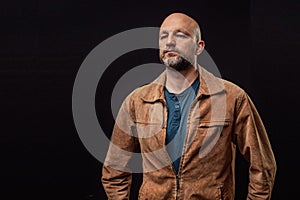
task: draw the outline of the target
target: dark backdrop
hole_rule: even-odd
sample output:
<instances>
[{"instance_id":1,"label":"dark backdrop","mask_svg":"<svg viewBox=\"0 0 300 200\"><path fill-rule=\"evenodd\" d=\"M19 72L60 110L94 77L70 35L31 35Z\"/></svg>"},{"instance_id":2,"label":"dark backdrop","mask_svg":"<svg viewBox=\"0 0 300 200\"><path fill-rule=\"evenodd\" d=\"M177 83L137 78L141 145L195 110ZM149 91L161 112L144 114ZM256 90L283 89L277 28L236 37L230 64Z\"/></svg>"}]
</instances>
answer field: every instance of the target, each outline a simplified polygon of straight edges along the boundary
<instances>
[{"instance_id":1,"label":"dark backdrop","mask_svg":"<svg viewBox=\"0 0 300 200\"><path fill-rule=\"evenodd\" d=\"M274 1L270 2L242 0L220 1L142 1L51 0L36 0L1 2L0 11L0 76L1 122L0 148L1 148L0 199L17 199L24 197L31 199L70 199L74 200L93 199L106 199L100 181L102 164L89 153L81 142L74 125L72 114L72 90L76 74L81 64L90 51L107 38L122 31L138 27L159 26L165 16L174 11L185 12L200 22L207 50L217 65L223 77L237 84L247 91L252 98L266 126L274 151L278 166L277 176L272 199L291 199L298 193L299 163L297 136L298 138L300 125L299 118L298 96L299 86L297 80L299 64L298 58L299 46L299 3L288 1ZM108 109L112 87L125 70L135 65L157 60L156 51L144 50L122 56L110 66L110 75L115 74L111 79L109 75L101 81L107 90L97 93L97 109L100 121L104 129L109 132L114 124ZM238 154L236 199L245 199L247 187L247 165ZM140 176L134 175L137 184L133 184L133 197L136 197Z\"/></svg>"}]
</instances>

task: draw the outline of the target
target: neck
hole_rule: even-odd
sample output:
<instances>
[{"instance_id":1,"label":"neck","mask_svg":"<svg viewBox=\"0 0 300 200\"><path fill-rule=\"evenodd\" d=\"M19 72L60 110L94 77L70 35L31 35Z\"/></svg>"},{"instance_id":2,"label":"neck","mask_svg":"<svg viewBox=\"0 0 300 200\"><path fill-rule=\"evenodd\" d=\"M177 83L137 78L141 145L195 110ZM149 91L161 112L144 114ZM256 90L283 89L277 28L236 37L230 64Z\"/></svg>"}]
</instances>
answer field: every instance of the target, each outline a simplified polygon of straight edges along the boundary
<instances>
[{"instance_id":1,"label":"neck","mask_svg":"<svg viewBox=\"0 0 300 200\"><path fill-rule=\"evenodd\" d=\"M166 80L166 88L167 88L169 92L173 93L178 94L182 92L192 84L197 77L198 75L198 71L195 66L190 65L187 69L180 71L174 70L173 68L167 67L166 70L167 77Z\"/></svg>"}]
</instances>

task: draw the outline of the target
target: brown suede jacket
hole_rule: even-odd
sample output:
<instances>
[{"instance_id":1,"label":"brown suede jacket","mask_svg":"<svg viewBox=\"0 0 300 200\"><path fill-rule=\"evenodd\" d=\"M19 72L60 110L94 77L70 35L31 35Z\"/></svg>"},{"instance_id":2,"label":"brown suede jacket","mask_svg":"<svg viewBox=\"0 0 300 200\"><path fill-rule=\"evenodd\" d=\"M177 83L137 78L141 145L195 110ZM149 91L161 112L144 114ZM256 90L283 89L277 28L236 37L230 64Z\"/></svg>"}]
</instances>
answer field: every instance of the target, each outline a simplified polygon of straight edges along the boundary
<instances>
[{"instance_id":1,"label":"brown suede jacket","mask_svg":"<svg viewBox=\"0 0 300 200\"><path fill-rule=\"evenodd\" d=\"M235 191L235 166L236 146L249 164L249 179L247 199L255 200L270 199L275 178L276 170L276 163L268 137L261 119L253 103L244 90L232 83L216 77L201 67L200 72L200 84L198 94L191 105L189 113L182 157L178 174L175 173L172 163L166 150L165 137L166 139L167 108L163 90L166 77L166 72L162 73L156 80L149 84L136 89L126 98L121 107L114 128L110 145L102 171L102 183L109 199L114 200L129 199L131 182L131 170L128 163L139 153L135 153L138 143L142 158L143 180L139 193L139 200L167 200L171 199L186 200L198 199L205 200L233 200Z\"/></svg>"}]
</instances>

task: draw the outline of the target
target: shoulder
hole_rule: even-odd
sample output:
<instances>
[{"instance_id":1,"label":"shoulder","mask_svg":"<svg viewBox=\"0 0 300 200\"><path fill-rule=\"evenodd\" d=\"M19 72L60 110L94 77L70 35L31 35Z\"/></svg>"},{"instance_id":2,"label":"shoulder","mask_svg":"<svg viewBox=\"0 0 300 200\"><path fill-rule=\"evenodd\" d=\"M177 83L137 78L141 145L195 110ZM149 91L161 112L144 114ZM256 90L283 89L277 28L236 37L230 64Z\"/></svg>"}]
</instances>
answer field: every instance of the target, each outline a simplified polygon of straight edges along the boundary
<instances>
[{"instance_id":1,"label":"shoulder","mask_svg":"<svg viewBox=\"0 0 300 200\"><path fill-rule=\"evenodd\" d=\"M224 84L224 87L227 101L230 102L234 102L234 103L238 109L241 105L245 105L252 104L252 101L246 90L244 89L240 86L233 82L223 79L222 80Z\"/></svg>"},{"instance_id":2,"label":"shoulder","mask_svg":"<svg viewBox=\"0 0 300 200\"><path fill-rule=\"evenodd\" d=\"M242 87L231 81L225 79L221 79L223 83L225 91L226 91L226 93L239 96L242 95L246 94L246 92Z\"/></svg>"},{"instance_id":3,"label":"shoulder","mask_svg":"<svg viewBox=\"0 0 300 200\"><path fill-rule=\"evenodd\" d=\"M126 98L126 100L131 102L150 101L154 101L161 97L163 89L164 86L156 83L150 82L152 83L145 84L133 90Z\"/></svg>"},{"instance_id":4,"label":"shoulder","mask_svg":"<svg viewBox=\"0 0 300 200\"><path fill-rule=\"evenodd\" d=\"M148 84L146 84L135 89L132 93L132 98L136 100L137 99L142 99L148 101L154 101L160 98L161 97L164 86L163 85L152 82Z\"/></svg>"},{"instance_id":5,"label":"shoulder","mask_svg":"<svg viewBox=\"0 0 300 200\"><path fill-rule=\"evenodd\" d=\"M142 85L139 87L133 90L130 95L129 95L131 99L136 100L142 100L148 101L150 102L155 101L162 97L163 90L166 77L166 76L165 72L163 72L154 80L152 82Z\"/></svg>"},{"instance_id":6,"label":"shoulder","mask_svg":"<svg viewBox=\"0 0 300 200\"><path fill-rule=\"evenodd\" d=\"M224 93L226 97L226 101L229 103L232 103L239 107L239 105L243 102L247 102L247 100L249 97L246 91L239 85L231 81L227 80L223 78L218 78L223 84Z\"/></svg>"}]
</instances>

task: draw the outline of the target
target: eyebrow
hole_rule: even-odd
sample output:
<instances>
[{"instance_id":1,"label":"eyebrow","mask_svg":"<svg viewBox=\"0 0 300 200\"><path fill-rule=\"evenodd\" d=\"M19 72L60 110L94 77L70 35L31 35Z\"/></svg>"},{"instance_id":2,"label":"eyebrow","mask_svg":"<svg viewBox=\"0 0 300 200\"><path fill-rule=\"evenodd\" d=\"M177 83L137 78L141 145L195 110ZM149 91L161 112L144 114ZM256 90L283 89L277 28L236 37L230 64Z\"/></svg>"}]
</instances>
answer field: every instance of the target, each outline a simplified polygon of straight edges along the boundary
<instances>
[{"instance_id":1,"label":"eyebrow","mask_svg":"<svg viewBox=\"0 0 300 200\"><path fill-rule=\"evenodd\" d=\"M165 30L161 32L160 31L160 35L164 34L168 34L169 33Z\"/></svg>"},{"instance_id":2,"label":"eyebrow","mask_svg":"<svg viewBox=\"0 0 300 200\"><path fill-rule=\"evenodd\" d=\"M189 36L191 36L191 34L186 31L182 29L176 29L174 32L176 33L181 32ZM164 30L162 31L161 31L160 35L166 34L170 33L168 31Z\"/></svg>"}]
</instances>

